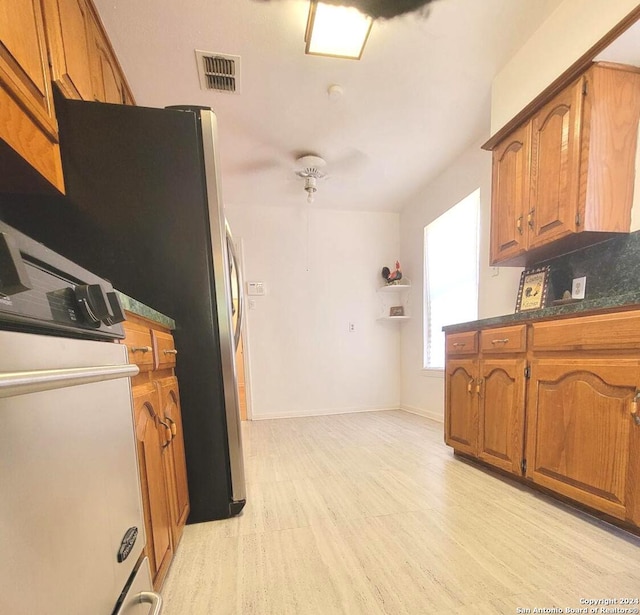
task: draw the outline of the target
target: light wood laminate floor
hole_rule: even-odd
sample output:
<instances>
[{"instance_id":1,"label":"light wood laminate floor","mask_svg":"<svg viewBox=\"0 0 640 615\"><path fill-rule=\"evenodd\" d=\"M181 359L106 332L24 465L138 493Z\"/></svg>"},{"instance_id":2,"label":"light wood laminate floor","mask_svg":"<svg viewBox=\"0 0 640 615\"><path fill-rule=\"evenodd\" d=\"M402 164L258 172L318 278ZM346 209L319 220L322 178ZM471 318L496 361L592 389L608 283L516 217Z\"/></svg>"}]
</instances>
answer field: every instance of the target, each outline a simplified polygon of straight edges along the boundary
<instances>
[{"instance_id":1,"label":"light wood laminate floor","mask_svg":"<svg viewBox=\"0 0 640 615\"><path fill-rule=\"evenodd\" d=\"M479 615L534 613L534 609L581 609L581 600L640 599L640 539L455 457L443 441L443 425L399 410L320 417L259 421L244 424L248 502L242 515L232 519L188 526L162 593L166 603L164 615L413 614L445 613Z\"/></svg>"}]
</instances>

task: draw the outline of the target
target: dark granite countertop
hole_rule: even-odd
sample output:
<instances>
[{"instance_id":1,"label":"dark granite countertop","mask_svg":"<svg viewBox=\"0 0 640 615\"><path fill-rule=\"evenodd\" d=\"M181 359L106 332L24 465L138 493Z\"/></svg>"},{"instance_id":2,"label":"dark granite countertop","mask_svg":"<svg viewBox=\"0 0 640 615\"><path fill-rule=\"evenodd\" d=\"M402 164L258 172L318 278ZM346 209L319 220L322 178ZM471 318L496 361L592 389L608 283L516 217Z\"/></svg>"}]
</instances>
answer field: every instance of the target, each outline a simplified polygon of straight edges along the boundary
<instances>
[{"instance_id":1,"label":"dark granite countertop","mask_svg":"<svg viewBox=\"0 0 640 615\"><path fill-rule=\"evenodd\" d=\"M117 295L124 310L128 311L139 316L143 317L158 323L172 330L175 330L175 321L171 318L140 302L116 290Z\"/></svg>"},{"instance_id":2,"label":"dark granite countertop","mask_svg":"<svg viewBox=\"0 0 640 615\"><path fill-rule=\"evenodd\" d=\"M442 327L446 333L469 331L475 329L506 325L513 323L525 322L576 314L595 313L606 310L640 307L640 291L633 292L590 300L586 299L578 302L548 307L536 310L532 310L483 319L469 322L453 324Z\"/></svg>"}]
</instances>

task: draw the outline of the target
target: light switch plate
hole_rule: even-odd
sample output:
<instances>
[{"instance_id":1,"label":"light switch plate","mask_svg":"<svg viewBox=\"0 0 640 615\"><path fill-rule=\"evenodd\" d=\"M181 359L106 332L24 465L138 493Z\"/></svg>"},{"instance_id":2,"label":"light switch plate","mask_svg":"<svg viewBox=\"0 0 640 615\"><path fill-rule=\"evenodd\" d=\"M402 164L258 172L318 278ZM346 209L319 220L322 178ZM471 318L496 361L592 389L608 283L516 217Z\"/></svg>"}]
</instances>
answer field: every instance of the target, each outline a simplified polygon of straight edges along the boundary
<instances>
[{"instance_id":1,"label":"light switch plate","mask_svg":"<svg viewBox=\"0 0 640 615\"><path fill-rule=\"evenodd\" d=\"M265 288L263 282L247 282L247 296L261 296L265 294Z\"/></svg>"},{"instance_id":2,"label":"light switch plate","mask_svg":"<svg viewBox=\"0 0 640 615\"><path fill-rule=\"evenodd\" d=\"M572 284L572 293L571 295L573 299L585 299L586 281L586 276L581 277L573 279Z\"/></svg>"}]
</instances>

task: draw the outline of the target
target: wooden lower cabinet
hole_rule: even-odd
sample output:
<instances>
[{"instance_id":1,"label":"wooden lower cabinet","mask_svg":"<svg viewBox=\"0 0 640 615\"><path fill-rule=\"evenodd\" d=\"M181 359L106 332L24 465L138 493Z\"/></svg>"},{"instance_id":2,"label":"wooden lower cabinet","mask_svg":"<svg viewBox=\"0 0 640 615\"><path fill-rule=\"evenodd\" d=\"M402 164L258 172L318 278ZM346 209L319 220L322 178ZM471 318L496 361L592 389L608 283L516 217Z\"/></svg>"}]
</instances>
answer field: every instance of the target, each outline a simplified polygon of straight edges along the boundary
<instances>
[{"instance_id":1,"label":"wooden lower cabinet","mask_svg":"<svg viewBox=\"0 0 640 615\"><path fill-rule=\"evenodd\" d=\"M445 392L447 413L445 419L445 442L457 450L473 455L477 455L478 437L478 397L476 393L478 366L477 359L455 359L447 362L445 381Z\"/></svg>"},{"instance_id":2,"label":"wooden lower cabinet","mask_svg":"<svg viewBox=\"0 0 640 615\"><path fill-rule=\"evenodd\" d=\"M527 474L534 482L617 518L640 524L640 512L637 501L639 488L640 426L635 424L632 413L636 408L636 395L640 388L640 361L608 357L600 359L561 358L534 360L532 364L528 423L529 429L527 447Z\"/></svg>"},{"instance_id":3,"label":"wooden lower cabinet","mask_svg":"<svg viewBox=\"0 0 640 615\"><path fill-rule=\"evenodd\" d=\"M155 588L161 586L170 565L174 550L173 545L168 503L169 499L165 477L166 456L164 450L166 439L166 429L160 422L160 400L157 387L152 383L132 387L133 397L134 415L142 496L145 519L145 529L147 541L146 550L149 559Z\"/></svg>"},{"instance_id":4,"label":"wooden lower cabinet","mask_svg":"<svg viewBox=\"0 0 640 615\"><path fill-rule=\"evenodd\" d=\"M490 359L481 361L480 377L478 383L479 408L478 457L484 461L507 471L517 474L522 473L522 466L524 442L525 402L525 376L526 360L522 358L511 359Z\"/></svg>"},{"instance_id":5,"label":"wooden lower cabinet","mask_svg":"<svg viewBox=\"0 0 640 615\"><path fill-rule=\"evenodd\" d=\"M445 373L445 441L458 452L510 473L525 482L583 505L629 527L640 528L640 350L640 309L623 312L532 322L515 326L481 330L477 353L464 359L455 354L463 335L475 337L478 331L448 335Z\"/></svg>"},{"instance_id":6,"label":"wooden lower cabinet","mask_svg":"<svg viewBox=\"0 0 640 615\"><path fill-rule=\"evenodd\" d=\"M167 377L155 382L158 389L161 406L161 413L169 427L171 438L166 445L165 464L165 473L168 485L168 497L172 539L174 544L178 545L190 510L184 442L182 436L183 431L182 427L178 381L176 377Z\"/></svg>"},{"instance_id":7,"label":"wooden lower cabinet","mask_svg":"<svg viewBox=\"0 0 640 615\"><path fill-rule=\"evenodd\" d=\"M175 551L180 541L190 509L178 381L173 370L177 353L170 330L150 320L126 312L127 320L124 324L129 360L140 368L140 373L132 379L132 385L138 454L147 541L146 551L149 558L154 587L157 591L161 588Z\"/></svg>"}]
</instances>

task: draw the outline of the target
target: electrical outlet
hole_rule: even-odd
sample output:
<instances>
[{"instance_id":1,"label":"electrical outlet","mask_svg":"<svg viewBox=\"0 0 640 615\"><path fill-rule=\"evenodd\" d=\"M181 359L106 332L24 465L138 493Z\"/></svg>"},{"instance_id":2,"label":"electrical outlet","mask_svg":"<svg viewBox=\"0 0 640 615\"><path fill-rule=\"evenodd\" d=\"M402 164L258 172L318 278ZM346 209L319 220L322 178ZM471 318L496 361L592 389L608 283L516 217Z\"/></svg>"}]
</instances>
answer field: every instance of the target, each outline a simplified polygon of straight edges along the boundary
<instances>
[{"instance_id":1,"label":"electrical outlet","mask_svg":"<svg viewBox=\"0 0 640 615\"><path fill-rule=\"evenodd\" d=\"M573 279L572 284L572 290L571 297L574 299L585 299L586 283L586 276L581 277Z\"/></svg>"},{"instance_id":2,"label":"electrical outlet","mask_svg":"<svg viewBox=\"0 0 640 615\"><path fill-rule=\"evenodd\" d=\"M348 327L348 331L351 332L355 332L355 323L351 322L349 322Z\"/></svg>"}]
</instances>

